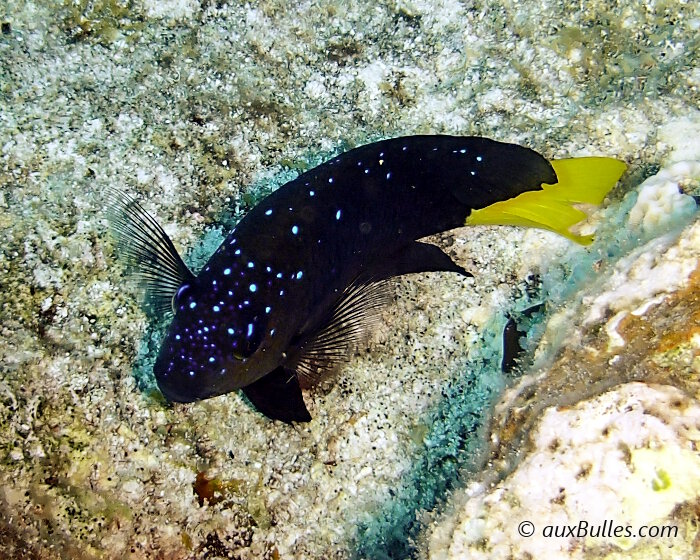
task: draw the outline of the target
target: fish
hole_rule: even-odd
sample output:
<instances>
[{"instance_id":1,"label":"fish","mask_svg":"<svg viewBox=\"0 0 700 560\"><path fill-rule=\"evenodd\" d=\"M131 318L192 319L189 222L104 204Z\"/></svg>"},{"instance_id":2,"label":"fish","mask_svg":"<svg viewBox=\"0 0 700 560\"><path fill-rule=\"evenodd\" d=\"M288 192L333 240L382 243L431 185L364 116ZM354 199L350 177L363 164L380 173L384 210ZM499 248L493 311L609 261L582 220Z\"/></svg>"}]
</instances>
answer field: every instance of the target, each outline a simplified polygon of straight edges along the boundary
<instances>
[{"instance_id":1,"label":"fish","mask_svg":"<svg viewBox=\"0 0 700 560\"><path fill-rule=\"evenodd\" d=\"M583 245L592 243L592 236L577 235L571 228L587 216L580 205L600 204L625 170L625 163L612 157L590 157L549 160L530 148L476 136L414 135L381 140L351 149L299 175L261 200L236 224L197 275L190 270L161 226L134 197L115 189L110 196L109 218L119 252L134 271L147 303L160 317L172 316L153 366L154 375L161 393L170 402L192 402L240 390L253 407L268 418L288 423L312 420L302 392L334 372L370 333L391 299L388 283L393 277L441 270L465 277L473 276L436 245L420 240L432 235L466 226L496 224L545 228Z\"/></svg>"},{"instance_id":2,"label":"fish","mask_svg":"<svg viewBox=\"0 0 700 560\"><path fill-rule=\"evenodd\" d=\"M509 313L506 317L506 322L503 329L502 338L502 348L501 371L505 373L510 373L519 365L520 359L524 349L521 343L521 338L527 336L527 330L522 328L515 316ZM531 319L533 315L542 312L545 306L544 301L521 311L517 314L519 318Z\"/></svg>"}]
</instances>

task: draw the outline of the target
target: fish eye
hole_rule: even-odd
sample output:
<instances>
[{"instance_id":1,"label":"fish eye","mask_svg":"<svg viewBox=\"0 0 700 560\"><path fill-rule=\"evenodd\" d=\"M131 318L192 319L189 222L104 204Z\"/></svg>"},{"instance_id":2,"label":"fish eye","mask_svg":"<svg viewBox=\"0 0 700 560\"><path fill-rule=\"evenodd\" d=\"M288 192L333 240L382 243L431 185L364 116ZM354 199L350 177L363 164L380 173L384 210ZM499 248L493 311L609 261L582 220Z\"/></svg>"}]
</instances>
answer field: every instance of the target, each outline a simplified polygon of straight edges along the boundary
<instances>
[{"instance_id":1,"label":"fish eye","mask_svg":"<svg viewBox=\"0 0 700 560\"><path fill-rule=\"evenodd\" d=\"M257 349L260 344L260 340L251 340L244 338L235 343L234 347L231 352L231 355L237 360L243 361L250 357Z\"/></svg>"},{"instance_id":2,"label":"fish eye","mask_svg":"<svg viewBox=\"0 0 700 560\"><path fill-rule=\"evenodd\" d=\"M180 303L190 290L191 289L191 285L187 283L183 283L179 288L172 298L172 307L173 313L175 313Z\"/></svg>"},{"instance_id":3,"label":"fish eye","mask_svg":"<svg viewBox=\"0 0 700 560\"><path fill-rule=\"evenodd\" d=\"M235 335L232 341L230 352L233 357L238 360L245 360L249 358L258 350L262 343L267 329L267 324L266 317L256 316L247 323L246 328L235 331L232 329L228 330L230 335Z\"/></svg>"}]
</instances>

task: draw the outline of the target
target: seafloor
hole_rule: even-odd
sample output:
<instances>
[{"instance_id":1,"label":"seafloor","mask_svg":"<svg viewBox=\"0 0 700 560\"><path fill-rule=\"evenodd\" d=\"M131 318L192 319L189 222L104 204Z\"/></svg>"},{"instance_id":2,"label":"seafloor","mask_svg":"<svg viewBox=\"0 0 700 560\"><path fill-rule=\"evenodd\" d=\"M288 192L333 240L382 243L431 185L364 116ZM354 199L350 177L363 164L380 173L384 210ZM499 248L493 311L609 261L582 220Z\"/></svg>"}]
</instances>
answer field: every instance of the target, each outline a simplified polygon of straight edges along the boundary
<instances>
[{"instance_id":1,"label":"seafloor","mask_svg":"<svg viewBox=\"0 0 700 560\"><path fill-rule=\"evenodd\" d=\"M0 557L25 559L346 558L700 558L700 229L694 209L700 181L700 7L691 1L514 1L264 2L235 3L187 0L13 0L0 7L0 185ZM305 394L314 421L292 427L265 419L235 393L191 405L167 405L149 373L162 325L143 314L106 229L105 188L112 185L141 197L195 266L210 254L226 230L263 195L323 158L369 140L414 133L482 135L527 145L552 158L596 153L625 159L630 169L591 221L598 239L586 249L546 232L505 227L461 229L437 239L475 278L433 273L396 281L396 302L384 313L385 327L333 380ZM508 314L517 319L525 333L520 370L501 372L502 331ZM641 535L641 527L676 527L672 534Z\"/></svg>"}]
</instances>

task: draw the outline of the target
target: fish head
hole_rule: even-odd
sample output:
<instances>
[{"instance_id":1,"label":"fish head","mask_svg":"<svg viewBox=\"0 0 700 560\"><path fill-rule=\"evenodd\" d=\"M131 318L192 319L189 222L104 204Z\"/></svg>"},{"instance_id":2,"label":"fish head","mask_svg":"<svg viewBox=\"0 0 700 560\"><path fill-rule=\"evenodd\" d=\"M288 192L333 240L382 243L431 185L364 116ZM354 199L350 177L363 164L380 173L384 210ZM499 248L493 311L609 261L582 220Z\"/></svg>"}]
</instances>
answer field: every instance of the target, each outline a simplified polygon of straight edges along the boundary
<instances>
[{"instance_id":1,"label":"fish head","mask_svg":"<svg viewBox=\"0 0 700 560\"><path fill-rule=\"evenodd\" d=\"M269 342L266 338L268 319L264 309L258 310L243 296L239 297L230 289L212 289L211 281L203 282L200 276L182 285L173 297L173 310L175 314L164 339L154 366L154 373L160 389L168 401L189 402L226 393L244 387L263 376L275 366L268 350Z\"/></svg>"}]
</instances>

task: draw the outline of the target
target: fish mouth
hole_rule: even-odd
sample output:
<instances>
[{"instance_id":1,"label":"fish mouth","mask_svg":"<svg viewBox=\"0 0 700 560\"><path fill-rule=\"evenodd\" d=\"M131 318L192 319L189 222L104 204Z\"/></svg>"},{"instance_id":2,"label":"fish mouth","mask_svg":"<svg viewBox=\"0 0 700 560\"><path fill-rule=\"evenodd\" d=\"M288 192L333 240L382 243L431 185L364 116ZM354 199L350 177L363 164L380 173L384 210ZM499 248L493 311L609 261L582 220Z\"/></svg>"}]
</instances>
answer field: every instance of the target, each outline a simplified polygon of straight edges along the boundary
<instances>
[{"instance_id":1,"label":"fish mouth","mask_svg":"<svg viewBox=\"0 0 700 560\"><path fill-rule=\"evenodd\" d=\"M207 394L208 384L203 381L203 372L197 370L191 375L186 364L179 363L175 356L167 349L167 341L162 347L154 365L153 371L159 389L167 401L184 403L196 401L212 396Z\"/></svg>"},{"instance_id":2,"label":"fish mouth","mask_svg":"<svg viewBox=\"0 0 700 560\"><path fill-rule=\"evenodd\" d=\"M162 347L154 366L153 371L159 389L165 398L170 402L189 403L218 396L240 388L240 385L231 383L237 377L230 375L232 368L230 362L225 363L225 369L202 367L202 364L196 364L179 360L179 355L170 351L166 342Z\"/></svg>"}]
</instances>

